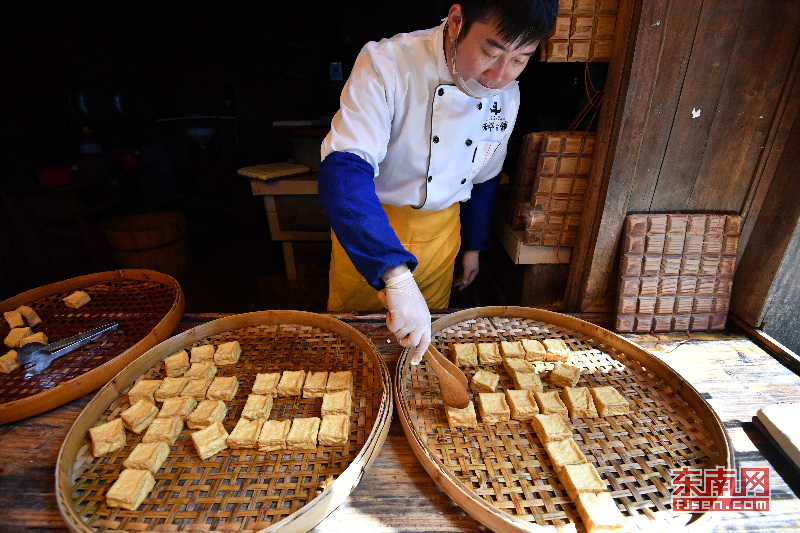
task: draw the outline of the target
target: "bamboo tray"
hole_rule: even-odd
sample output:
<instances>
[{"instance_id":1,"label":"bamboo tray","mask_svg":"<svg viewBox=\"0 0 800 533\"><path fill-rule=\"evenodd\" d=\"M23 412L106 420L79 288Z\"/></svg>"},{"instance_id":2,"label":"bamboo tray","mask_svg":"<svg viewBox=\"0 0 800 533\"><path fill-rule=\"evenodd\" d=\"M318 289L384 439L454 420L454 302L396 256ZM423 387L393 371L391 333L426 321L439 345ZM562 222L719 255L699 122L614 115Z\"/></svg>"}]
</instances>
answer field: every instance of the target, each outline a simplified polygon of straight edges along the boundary
<instances>
[{"instance_id":1,"label":"bamboo tray","mask_svg":"<svg viewBox=\"0 0 800 533\"><path fill-rule=\"evenodd\" d=\"M95 396L69 430L59 454L56 475L56 493L60 511L70 531L118 531L123 530L174 531L179 530L304 531L313 528L345 500L379 452L388 433L393 407L388 369L372 343L358 331L338 320L313 313L294 311L263 311L221 318L196 327L159 344L124 369ZM178 351L199 344L225 342L238 339L243 352L236 366L219 366L217 376L237 375L241 384L223 422L228 432L236 425L257 373L290 370L354 370L353 418L349 441L344 447L319 446L315 451L289 451L225 450L204 461L199 458L191 439L191 430L185 427L156 476L156 486L135 512L105 506L105 494L122 469L122 463L142 437L126 430L127 443L121 450L96 459L92 455L88 429L115 417L128 406L125 394L137 380L164 378L162 359ZM282 418L320 416L321 398L276 398L270 418Z\"/></svg>"},{"instance_id":2,"label":"bamboo tray","mask_svg":"<svg viewBox=\"0 0 800 533\"><path fill-rule=\"evenodd\" d=\"M0 312L15 310L21 305L31 306L43 321L32 329L36 332L43 331L51 342L62 339L116 320L121 324L118 330L92 341L80 348L55 360L44 373L26 378L24 369L20 368L8 374L0 374L0 424L16 421L45 412L82 396L102 386L134 359L169 336L182 318L185 303L183 293L177 281L168 275L151 270L127 269L80 276L27 291L0 303ZM70 309L60 300L76 290L83 290L90 295L92 301L77 309ZM9 331L9 324L4 320L0 320L0 337L5 338Z\"/></svg>"},{"instance_id":3,"label":"bamboo tray","mask_svg":"<svg viewBox=\"0 0 800 533\"><path fill-rule=\"evenodd\" d=\"M451 356L451 345L458 342L556 338L563 339L571 350L570 363L583 366L579 386L613 385L633 405L630 415L566 420L576 442L604 479L619 509L626 517L630 529L671 531L684 528L694 531L708 527L712 517L706 514L679 514L670 512L670 469L684 466L733 468L733 451L719 418L698 392L666 364L624 338L584 321L556 313L520 307L484 307L457 312L436 321L432 326L433 342L446 356ZM412 367L406 350L399 360L395 391L400 421L415 453L430 476L458 505L484 525L496 531L531 531L584 529L574 505L554 473L545 450L529 424L516 421L494 424L479 424L478 428L450 430L435 375L424 363ZM501 375L498 391L513 387L513 382L501 364L478 366ZM554 363L535 362L546 391L550 387L545 373ZM468 379L476 369L465 369ZM477 410L476 396L470 392Z\"/></svg>"}]
</instances>

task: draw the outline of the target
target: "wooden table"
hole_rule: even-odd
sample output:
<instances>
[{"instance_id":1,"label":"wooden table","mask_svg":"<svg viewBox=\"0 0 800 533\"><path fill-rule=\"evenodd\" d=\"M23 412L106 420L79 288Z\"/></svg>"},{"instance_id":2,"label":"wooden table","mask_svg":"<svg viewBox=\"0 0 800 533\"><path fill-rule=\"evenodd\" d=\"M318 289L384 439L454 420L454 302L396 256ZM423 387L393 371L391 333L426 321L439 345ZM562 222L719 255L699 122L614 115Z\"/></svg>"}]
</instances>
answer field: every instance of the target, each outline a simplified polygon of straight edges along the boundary
<instances>
[{"instance_id":1,"label":"wooden table","mask_svg":"<svg viewBox=\"0 0 800 533\"><path fill-rule=\"evenodd\" d=\"M752 424L752 417L761 406L780 401L800 401L800 377L782 365L739 331L735 330L710 334L693 334L692 341L681 345L661 344L652 335L625 335L667 362L703 394L720 416L731 438L737 467L770 467L771 507L769 512L721 513L714 531L800 530L800 482L789 464L765 439ZM378 457L346 502L318 525L315 531L457 531L461 532L484 531L483 527L463 511L436 486L415 457L405 437L395 412L388 437ZM57 508L54 490L54 476L59 448L70 426L94 395L90 394L42 415L0 427L0 521L4 532L30 530L63 531L65 527ZM383 315L334 315L355 327L374 342L394 374L401 349L385 327ZM179 327L182 331L222 315L185 315ZM662 342L676 342L685 338L685 334L672 334L661 337Z\"/></svg>"}]
</instances>

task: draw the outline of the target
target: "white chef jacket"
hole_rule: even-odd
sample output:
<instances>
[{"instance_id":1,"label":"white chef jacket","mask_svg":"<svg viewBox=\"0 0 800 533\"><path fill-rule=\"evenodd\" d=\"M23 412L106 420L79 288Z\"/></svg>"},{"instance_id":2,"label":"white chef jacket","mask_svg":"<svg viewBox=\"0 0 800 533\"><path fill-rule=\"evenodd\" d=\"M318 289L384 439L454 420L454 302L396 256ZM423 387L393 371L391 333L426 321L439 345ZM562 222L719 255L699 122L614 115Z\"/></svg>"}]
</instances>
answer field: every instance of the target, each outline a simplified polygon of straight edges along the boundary
<instances>
[{"instance_id":1,"label":"white chef jacket","mask_svg":"<svg viewBox=\"0 0 800 533\"><path fill-rule=\"evenodd\" d=\"M331 129L321 145L321 159L336 151L355 153L366 160L375 170L375 189L381 203L397 206L409 205L422 210L442 210L457 202L469 199L473 183L481 183L498 175L501 171L519 108L520 94L516 80L496 96L478 99L468 96L455 86L445 59L443 46L444 24L435 28L402 34L365 45L343 90L340 109L333 118Z\"/></svg>"}]
</instances>

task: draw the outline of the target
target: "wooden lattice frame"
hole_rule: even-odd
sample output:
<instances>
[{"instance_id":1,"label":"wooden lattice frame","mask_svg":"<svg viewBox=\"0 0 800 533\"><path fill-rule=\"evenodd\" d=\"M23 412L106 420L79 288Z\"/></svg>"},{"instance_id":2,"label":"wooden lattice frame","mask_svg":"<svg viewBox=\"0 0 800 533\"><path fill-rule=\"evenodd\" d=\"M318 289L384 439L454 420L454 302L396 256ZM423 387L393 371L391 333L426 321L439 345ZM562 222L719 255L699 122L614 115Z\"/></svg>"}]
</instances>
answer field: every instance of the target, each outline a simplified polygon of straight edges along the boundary
<instances>
[{"instance_id":1,"label":"wooden lattice frame","mask_svg":"<svg viewBox=\"0 0 800 533\"><path fill-rule=\"evenodd\" d=\"M619 0L560 0L556 24L548 40L541 44L541 57L543 61L556 62L579 61L606 62L610 61Z\"/></svg>"},{"instance_id":2,"label":"wooden lattice frame","mask_svg":"<svg viewBox=\"0 0 800 533\"><path fill-rule=\"evenodd\" d=\"M306 530L316 525L345 499L382 446L391 422L392 404L388 371L372 342L351 327L330 317L294 311L272 311L227 317L194 328L158 345L124 370L93 399L71 428L59 455L56 477L58 505L68 527L74 531L89 531L209 529L214 530ZM319 446L313 451L282 451L267 453L254 450L225 450L204 461L199 458L190 438L192 430L185 427L157 475L155 488L135 512L106 507L104 494L120 473L123 461L142 437L127 431L127 445L113 453L96 459L92 457L88 428L113 418L128 406L125 393L140 379L164 378L163 358L185 347L209 342L215 344L238 339L243 353L237 365L219 367L218 376L237 375L241 385L233 401L227 402L228 412L223 423L229 433L234 428L258 372L290 370L354 370L354 409L349 440L344 447ZM276 398L270 418L320 416L321 399Z\"/></svg>"},{"instance_id":3,"label":"wooden lattice frame","mask_svg":"<svg viewBox=\"0 0 800 533\"><path fill-rule=\"evenodd\" d=\"M568 424L578 445L606 482L610 492L632 527L651 528L655 523L668 527L706 527L710 515L673 514L670 510L670 469L682 466L705 467L733 465L732 450L720 420L698 392L661 361L619 336L583 321L555 313L524 308L487 308L470 309L441 319L433 324L434 342L444 354L451 354L451 345L456 342L562 338L571 349L571 362L584 367L578 386L614 385L632 403L631 415L592 419L570 419ZM395 390L400 420L418 458L437 484L472 516L494 531L528 531L546 526L561 527L580 522L577 511L555 475L544 448L528 423L480 424L476 429L449 429L435 375L424 363L411 367L407 350L399 361ZM514 385L502 365L480 366L502 376L498 391ZM553 363L535 363L543 378ZM467 369L469 378L477 369ZM552 388L544 378L545 388Z\"/></svg>"}]
</instances>

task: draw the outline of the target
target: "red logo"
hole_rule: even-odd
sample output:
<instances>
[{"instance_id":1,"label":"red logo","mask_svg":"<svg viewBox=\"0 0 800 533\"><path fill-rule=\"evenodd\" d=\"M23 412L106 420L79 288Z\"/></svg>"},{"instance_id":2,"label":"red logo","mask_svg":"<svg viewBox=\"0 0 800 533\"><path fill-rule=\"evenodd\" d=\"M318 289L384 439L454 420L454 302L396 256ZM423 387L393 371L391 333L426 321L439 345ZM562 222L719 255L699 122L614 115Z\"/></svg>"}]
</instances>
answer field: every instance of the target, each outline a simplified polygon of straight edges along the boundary
<instances>
[{"instance_id":1,"label":"red logo","mask_svg":"<svg viewBox=\"0 0 800 533\"><path fill-rule=\"evenodd\" d=\"M686 467L672 470L672 511L695 512L718 511L768 511L770 498L769 477L769 468L742 468L737 471L720 467L712 469L694 469Z\"/></svg>"}]
</instances>

